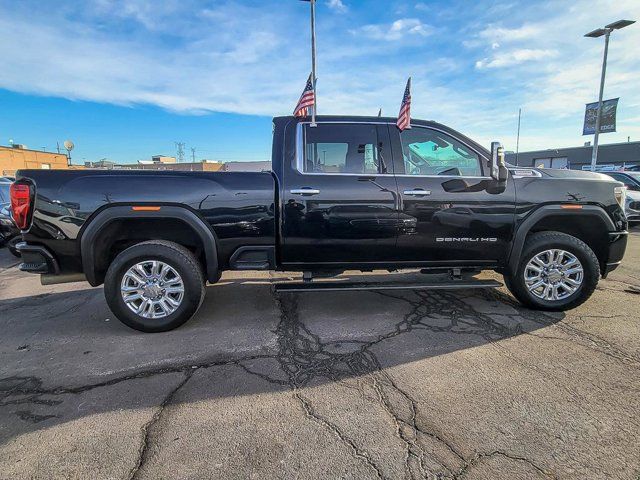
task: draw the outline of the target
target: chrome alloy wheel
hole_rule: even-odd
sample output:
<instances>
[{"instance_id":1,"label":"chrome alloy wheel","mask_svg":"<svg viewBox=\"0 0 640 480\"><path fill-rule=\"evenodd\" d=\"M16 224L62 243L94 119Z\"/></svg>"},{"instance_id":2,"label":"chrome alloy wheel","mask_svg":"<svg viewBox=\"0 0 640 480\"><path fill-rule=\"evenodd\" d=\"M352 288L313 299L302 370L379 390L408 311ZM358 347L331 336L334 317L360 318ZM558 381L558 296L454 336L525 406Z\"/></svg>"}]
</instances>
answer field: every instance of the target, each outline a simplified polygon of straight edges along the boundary
<instances>
[{"instance_id":1,"label":"chrome alloy wheel","mask_svg":"<svg viewBox=\"0 0 640 480\"><path fill-rule=\"evenodd\" d=\"M130 267L124 275L121 284L121 296L128 308L138 315L147 318L163 318L175 312L183 300L185 290L182 278L174 268L164 262L156 260L145 260Z\"/></svg>"},{"instance_id":2,"label":"chrome alloy wheel","mask_svg":"<svg viewBox=\"0 0 640 480\"><path fill-rule=\"evenodd\" d=\"M584 276L584 271L582 265L575 255L560 249L550 249L536 254L527 264L524 270L524 278L526 286L530 293L543 300L552 301L562 300L572 295L581 286Z\"/></svg>"}]
</instances>

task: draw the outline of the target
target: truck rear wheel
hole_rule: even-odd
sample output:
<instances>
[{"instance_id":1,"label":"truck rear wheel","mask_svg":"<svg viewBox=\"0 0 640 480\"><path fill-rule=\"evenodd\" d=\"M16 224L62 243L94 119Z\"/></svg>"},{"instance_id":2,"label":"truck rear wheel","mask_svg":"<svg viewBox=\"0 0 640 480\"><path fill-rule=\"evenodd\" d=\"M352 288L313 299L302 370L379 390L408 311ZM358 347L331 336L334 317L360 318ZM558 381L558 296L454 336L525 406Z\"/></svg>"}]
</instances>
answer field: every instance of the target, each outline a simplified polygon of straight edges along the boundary
<instances>
[{"instance_id":1,"label":"truck rear wheel","mask_svg":"<svg viewBox=\"0 0 640 480\"><path fill-rule=\"evenodd\" d=\"M530 307L541 310L562 311L574 308L585 302L592 294L596 287L600 277L599 263L597 257L589 246L577 238L560 232L539 232L530 236L524 246L516 274L505 278L507 287L520 302Z\"/></svg>"},{"instance_id":2,"label":"truck rear wheel","mask_svg":"<svg viewBox=\"0 0 640 480\"><path fill-rule=\"evenodd\" d=\"M175 243L166 241L146 241L133 246L120 253L111 264L105 277L104 290L107 303L114 314L125 324L134 329L145 332L161 332L171 330L183 324L195 314L204 299L205 289L205 281L201 266L193 254L187 249Z\"/></svg>"}]
</instances>

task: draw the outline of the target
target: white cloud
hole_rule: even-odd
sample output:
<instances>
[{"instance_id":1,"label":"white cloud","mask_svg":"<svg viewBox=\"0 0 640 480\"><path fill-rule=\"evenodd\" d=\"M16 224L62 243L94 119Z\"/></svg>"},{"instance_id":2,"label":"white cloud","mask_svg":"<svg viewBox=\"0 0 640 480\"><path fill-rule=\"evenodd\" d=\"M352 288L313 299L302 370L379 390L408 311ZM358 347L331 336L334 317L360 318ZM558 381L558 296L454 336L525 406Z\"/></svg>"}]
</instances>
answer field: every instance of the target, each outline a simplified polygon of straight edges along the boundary
<instances>
[{"instance_id":1,"label":"white cloud","mask_svg":"<svg viewBox=\"0 0 640 480\"><path fill-rule=\"evenodd\" d=\"M526 24L518 28L504 28L490 25L483 30L478 34L479 38L494 42L499 41L503 43L531 39L543 33L541 26L532 24Z\"/></svg>"},{"instance_id":2,"label":"white cloud","mask_svg":"<svg viewBox=\"0 0 640 480\"><path fill-rule=\"evenodd\" d=\"M557 56L558 52L554 50L528 49L518 49L510 51L496 54L489 58L485 58L476 62L475 66L479 69L490 68L498 68L510 66L532 61L537 61Z\"/></svg>"},{"instance_id":3,"label":"white cloud","mask_svg":"<svg viewBox=\"0 0 640 480\"><path fill-rule=\"evenodd\" d=\"M6 60L0 70L0 87L18 92L126 105L151 104L170 110L189 113L214 111L269 115L273 112L282 112L282 104L298 95L305 73L298 80L291 72L305 72L307 50L291 49L281 55L287 46L279 32L287 22L286 17L235 5L199 12L203 22L181 38L175 47L169 48L153 35L115 36L112 31L88 28L83 24L62 19L35 21L29 17L0 16L0 31L11 36L12 42L0 42L0 57ZM216 17L224 18L224 28L210 28ZM153 25L161 24L162 18L149 17L145 19ZM280 68L267 68L277 63ZM132 20L139 21L137 14Z\"/></svg>"},{"instance_id":4,"label":"white cloud","mask_svg":"<svg viewBox=\"0 0 640 480\"><path fill-rule=\"evenodd\" d=\"M414 18L405 18L397 20L390 24L372 24L366 25L352 32L357 33L361 33L371 38L381 40L396 41L410 37L424 37L430 35L433 31L432 27L423 23L418 19Z\"/></svg>"},{"instance_id":5,"label":"white cloud","mask_svg":"<svg viewBox=\"0 0 640 480\"><path fill-rule=\"evenodd\" d=\"M348 8L343 2L342 0L328 0L327 2L327 6L331 9L340 13L343 13L347 12Z\"/></svg>"}]
</instances>

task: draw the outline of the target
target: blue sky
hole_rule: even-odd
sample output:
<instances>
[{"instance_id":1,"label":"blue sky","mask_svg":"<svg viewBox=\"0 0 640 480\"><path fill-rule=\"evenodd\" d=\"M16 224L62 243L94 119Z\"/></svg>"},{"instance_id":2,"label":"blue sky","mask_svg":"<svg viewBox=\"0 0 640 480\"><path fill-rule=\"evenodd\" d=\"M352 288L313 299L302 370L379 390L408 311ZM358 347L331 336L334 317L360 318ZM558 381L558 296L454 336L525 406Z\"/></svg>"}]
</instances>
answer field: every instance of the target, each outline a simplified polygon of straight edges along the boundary
<instances>
[{"instance_id":1,"label":"blue sky","mask_svg":"<svg viewBox=\"0 0 640 480\"><path fill-rule=\"evenodd\" d=\"M41 2L0 0L0 145L10 140L53 151L57 142L70 138L75 141L74 161L108 159L129 163L156 154L175 154L175 141L185 141L188 158L194 146L197 159L232 160L257 160L270 158L271 116L291 113L309 72L308 4L295 0L101 0ZM386 115L396 115L407 76L413 76L413 116L447 123L485 144L496 138L514 150L518 107L524 108L520 150L579 145L591 138L580 136L585 103L596 100L603 40L582 38L585 32L621 18L640 19L640 0L469 1L317 0L319 113L376 114L380 106ZM612 35L605 97L620 97L617 133L602 136L603 143L640 139L640 27L639 23Z\"/></svg>"}]
</instances>

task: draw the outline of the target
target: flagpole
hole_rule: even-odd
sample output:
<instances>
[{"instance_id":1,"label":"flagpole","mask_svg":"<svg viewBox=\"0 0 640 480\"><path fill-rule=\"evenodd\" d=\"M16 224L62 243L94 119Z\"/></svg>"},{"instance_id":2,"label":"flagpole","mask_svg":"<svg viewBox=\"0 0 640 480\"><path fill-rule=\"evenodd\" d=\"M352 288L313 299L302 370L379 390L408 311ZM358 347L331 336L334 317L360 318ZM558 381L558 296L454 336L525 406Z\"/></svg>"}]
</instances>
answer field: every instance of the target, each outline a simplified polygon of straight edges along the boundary
<instances>
[{"instance_id":1,"label":"flagpole","mask_svg":"<svg viewBox=\"0 0 640 480\"><path fill-rule=\"evenodd\" d=\"M310 0L311 8L311 38L312 60L312 80L314 92L314 104L312 114L312 118L311 127L317 126L316 121L317 103L316 76L316 48L315 25L315 0Z\"/></svg>"}]
</instances>

